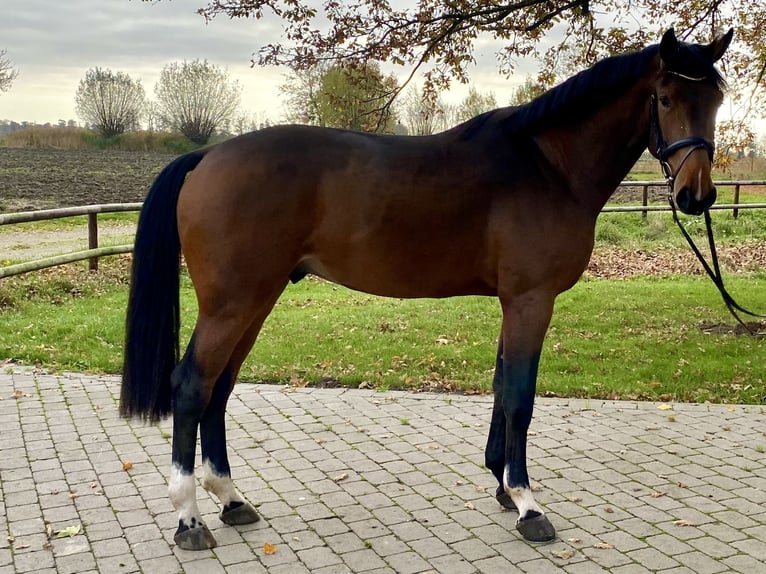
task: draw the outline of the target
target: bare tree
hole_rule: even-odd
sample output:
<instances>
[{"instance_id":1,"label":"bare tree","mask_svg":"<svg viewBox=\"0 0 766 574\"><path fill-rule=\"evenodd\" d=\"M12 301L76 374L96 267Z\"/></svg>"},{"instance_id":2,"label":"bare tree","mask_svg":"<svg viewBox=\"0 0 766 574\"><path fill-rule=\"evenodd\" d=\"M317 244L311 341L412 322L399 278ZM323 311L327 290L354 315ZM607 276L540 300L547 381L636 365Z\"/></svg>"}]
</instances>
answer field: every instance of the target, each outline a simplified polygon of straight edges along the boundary
<instances>
[{"instance_id":1,"label":"bare tree","mask_svg":"<svg viewBox=\"0 0 766 574\"><path fill-rule=\"evenodd\" d=\"M194 143L204 145L217 130L225 130L233 119L240 105L241 88L237 81L230 81L227 71L206 61L194 60L168 64L163 69L155 89L158 116L162 124L183 134Z\"/></svg>"},{"instance_id":2,"label":"bare tree","mask_svg":"<svg viewBox=\"0 0 766 574\"><path fill-rule=\"evenodd\" d=\"M13 82L18 75L18 71L7 57L7 51L3 48L0 52L0 92L4 92L9 90Z\"/></svg>"},{"instance_id":3,"label":"bare tree","mask_svg":"<svg viewBox=\"0 0 766 574\"><path fill-rule=\"evenodd\" d=\"M429 98L415 86L411 86L402 96L400 108L400 115L409 135L428 135L442 131L451 125L451 120L453 115L451 107L446 104L439 98Z\"/></svg>"},{"instance_id":4,"label":"bare tree","mask_svg":"<svg viewBox=\"0 0 766 574\"><path fill-rule=\"evenodd\" d=\"M85 76L80 82L75 97L77 115L106 137L117 135L137 128L144 110L145 92L139 80L134 80L127 74L97 67L87 71Z\"/></svg>"}]
</instances>

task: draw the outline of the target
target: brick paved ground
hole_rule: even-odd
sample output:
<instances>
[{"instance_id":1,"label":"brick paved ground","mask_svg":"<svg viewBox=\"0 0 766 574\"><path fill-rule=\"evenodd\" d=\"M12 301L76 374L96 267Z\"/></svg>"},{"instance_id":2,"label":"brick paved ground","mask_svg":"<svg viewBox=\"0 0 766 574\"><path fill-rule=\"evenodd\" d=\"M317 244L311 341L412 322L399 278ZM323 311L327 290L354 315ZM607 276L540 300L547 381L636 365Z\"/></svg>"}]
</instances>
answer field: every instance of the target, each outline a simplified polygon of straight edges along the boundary
<instances>
[{"instance_id":1,"label":"brick paved ground","mask_svg":"<svg viewBox=\"0 0 766 574\"><path fill-rule=\"evenodd\" d=\"M57 376L18 370L0 375L0 574L29 572L260 573L422 572L467 573L675 573L763 572L766 550L766 415L762 407L673 405L672 410L661 410L658 404L539 399L530 439L530 473L561 539L551 545L533 546L520 540L514 528L515 513L503 512L493 499L494 481L482 465L491 402L490 398L314 389L290 390L275 386L239 385L230 404L228 424L233 472L239 488L266 519L246 527L224 527L216 517L217 505L199 488L200 506L220 545L215 550L196 553L179 550L171 543L176 520L165 490L170 455L169 422L157 427L126 423L115 414L119 379L73 375ZM57 538L55 532L77 526L82 530L70 537Z\"/></svg>"}]
</instances>

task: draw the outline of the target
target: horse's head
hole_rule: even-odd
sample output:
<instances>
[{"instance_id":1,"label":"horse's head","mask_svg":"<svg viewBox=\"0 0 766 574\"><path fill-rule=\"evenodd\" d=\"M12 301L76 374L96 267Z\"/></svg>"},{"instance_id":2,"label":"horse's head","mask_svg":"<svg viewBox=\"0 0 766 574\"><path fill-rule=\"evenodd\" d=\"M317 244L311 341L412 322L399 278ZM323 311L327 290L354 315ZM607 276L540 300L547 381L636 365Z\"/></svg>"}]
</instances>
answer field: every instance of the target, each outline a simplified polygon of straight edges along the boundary
<instances>
[{"instance_id":1,"label":"horse's head","mask_svg":"<svg viewBox=\"0 0 766 574\"><path fill-rule=\"evenodd\" d=\"M651 102L651 124L649 150L661 163L671 189L672 200L683 213L700 215L715 202L717 193L711 177L714 148L715 116L723 98L724 80L714 66L727 49L732 38L733 29L706 45L692 44L678 41L672 28L664 34L659 47L661 71L657 78Z\"/></svg>"}]
</instances>

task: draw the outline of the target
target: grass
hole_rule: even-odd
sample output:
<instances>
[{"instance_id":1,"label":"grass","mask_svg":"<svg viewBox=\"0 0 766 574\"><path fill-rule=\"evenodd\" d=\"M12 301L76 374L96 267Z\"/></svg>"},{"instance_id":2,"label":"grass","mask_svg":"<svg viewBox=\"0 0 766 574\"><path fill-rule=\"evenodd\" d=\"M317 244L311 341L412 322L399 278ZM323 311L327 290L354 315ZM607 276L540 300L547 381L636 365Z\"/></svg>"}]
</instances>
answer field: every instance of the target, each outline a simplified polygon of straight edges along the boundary
<instances>
[{"instance_id":1,"label":"grass","mask_svg":"<svg viewBox=\"0 0 766 574\"><path fill-rule=\"evenodd\" d=\"M649 213L645 221L639 213L603 213L599 216L596 229L596 246L613 246L634 249L650 249L656 246L672 246L686 249L686 243L670 213L655 212ZM766 210L761 209L741 210L736 220L730 212L718 211L711 212L712 225L717 245L723 246L745 241L752 242L766 240ZM707 239L703 217L688 217L680 215L681 221L685 228L700 245L707 245Z\"/></svg>"},{"instance_id":2,"label":"grass","mask_svg":"<svg viewBox=\"0 0 766 574\"><path fill-rule=\"evenodd\" d=\"M550 396L764 404L766 388L762 366L766 363L766 340L701 332L702 322L732 322L712 285L702 278L672 277L616 281L584 280L559 298L542 356L537 392ZM241 380L279 383L359 385L364 382L371 387L445 390L479 393L490 392L500 312L496 299L471 297L442 300L407 300L385 299L357 293L318 280L307 280L288 288L267 322L258 343L243 367ZM0 356L57 370L120 372L128 258L121 257L104 264L104 272L94 275L75 265L0 282ZM743 305L758 307L766 287L765 274L730 277L728 286ZM195 301L187 279L182 286L183 341L188 340L195 316Z\"/></svg>"},{"instance_id":3,"label":"grass","mask_svg":"<svg viewBox=\"0 0 766 574\"><path fill-rule=\"evenodd\" d=\"M74 216L48 220L36 221L24 223L17 223L10 225L0 225L0 234L10 234L22 232L37 232L56 231L72 229L82 229L85 234L88 223L88 215ZM98 213L98 220L99 226L104 225L135 225L138 220L139 212L116 212L112 213Z\"/></svg>"}]
</instances>

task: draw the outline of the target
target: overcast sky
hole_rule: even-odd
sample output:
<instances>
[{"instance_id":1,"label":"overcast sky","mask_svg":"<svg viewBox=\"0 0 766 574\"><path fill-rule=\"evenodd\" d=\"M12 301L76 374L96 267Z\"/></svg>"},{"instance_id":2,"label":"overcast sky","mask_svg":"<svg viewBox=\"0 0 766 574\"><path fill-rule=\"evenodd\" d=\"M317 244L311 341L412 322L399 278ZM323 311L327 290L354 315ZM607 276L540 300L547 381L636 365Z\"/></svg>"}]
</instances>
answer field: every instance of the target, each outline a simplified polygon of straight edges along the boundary
<instances>
[{"instance_id":1,"label":"overcast sky","mask_svg":"<svg viewBox=\"0 0 766 574\"><path fill-rule=\"evenodd\" d=\"M242 111L258 120L280 121L283 115L282 98L277 87L284 81L285 69L250 67L252 54L262 45L278 41L282 30L278 20L231 20L223 16L208 23L195 10L207 4L206 0L179 0L143 3L139 0L0 0L0 49L4 48L19 73L10 91L0 94L0 119L41 123L75 119L74 96L79 82L89 68L98 67L124 72L141 81L148 98L153 98L155 84L164 65L175 61L205 59L218 66L227 68L231 78L239 81L242 87ZM503 46L496 42L478 41L473 54L478 63L471 71L471 83L481 92L493 91L499 106L507 105L515 89L524 82L526 75L537 71L535 62L520 62L513 78L507 79L498 73L495 52ZM457 85L444 98L447 102L457 103L467 94L468 86ZM399 68L384 68L404 79L406 71ZM753 126L762 134L766 133L766 122L760 121ZM725 103L720 116L728 116Z\"/></svg>"},{"instance_id":2,"label":"overcast sky","mask_svg":"<svg viewBox=\"0 0 766 574\"><path fill-rule=\"evenodd\" d=\"M171 62L201 58L228 69L231 78L239 81L243 88L242 107L246 113L277 121L283 113L278 86L283 80L284 69L250 67L251 56L261 45L278 40L281 30L278 22L218 18L209 24L194 11L206 4L205 0L178 0L150 3L135 0L0 0L3 7L0 19L0 49L4 48L20 74L9 91L0 95L0 119L54 123L61 119L77 119L74 109L74 96L79 82L89 68L98 67L124 72L141 82L149 98L153 98L154 85L163 66ZM521 74L509 82L497 72L493 46L479 44L475 55L480 64L472 74L473 83L481 92L494 91L499 105L506 105L514 88L524 82ZM445 99L459 101L467 91L467 87L459 86Z\"/></svg>"}]
</instances>

